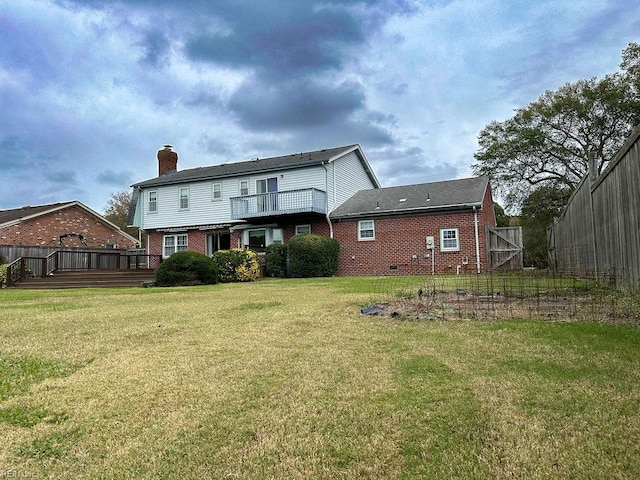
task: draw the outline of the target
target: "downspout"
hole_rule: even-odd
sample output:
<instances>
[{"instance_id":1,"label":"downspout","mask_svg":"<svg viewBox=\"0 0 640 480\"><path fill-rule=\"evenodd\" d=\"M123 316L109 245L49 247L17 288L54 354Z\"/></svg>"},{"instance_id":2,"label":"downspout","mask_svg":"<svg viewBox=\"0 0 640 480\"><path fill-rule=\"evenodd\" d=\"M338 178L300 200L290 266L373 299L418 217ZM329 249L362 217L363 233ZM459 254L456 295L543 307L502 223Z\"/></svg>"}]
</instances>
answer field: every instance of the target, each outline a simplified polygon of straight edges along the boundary
<instances>
[{"instance_id":1,"label":"downspout","mask_svg":"<svg viewBox=\"0 0 640 480\"><path fill-rule=\"evenodd\" d=\"M336 201L335 198L335 164L333 167L333 201L330 209L328 203L328 175L327 162L322 161L322 165L325 170L325 192L327 192L327 199L326 203L327 209L325 216L329 227L330 234L330 238L334 238L333 229L329 214L334 209Z\"/></svg>"},{"instance_id":2,"label":"downspout","mask_svg":"<svg viewBox=\"0 0 640 480\"><path fill-rule=\"evenodd\" d=\"M473 206L474 218L475 239L476 259L477 269L477 273L480 274L481 272L480 251L479 246L478 218L478 214L477 211L476 206Z\"/></svg>"}]
</instances>

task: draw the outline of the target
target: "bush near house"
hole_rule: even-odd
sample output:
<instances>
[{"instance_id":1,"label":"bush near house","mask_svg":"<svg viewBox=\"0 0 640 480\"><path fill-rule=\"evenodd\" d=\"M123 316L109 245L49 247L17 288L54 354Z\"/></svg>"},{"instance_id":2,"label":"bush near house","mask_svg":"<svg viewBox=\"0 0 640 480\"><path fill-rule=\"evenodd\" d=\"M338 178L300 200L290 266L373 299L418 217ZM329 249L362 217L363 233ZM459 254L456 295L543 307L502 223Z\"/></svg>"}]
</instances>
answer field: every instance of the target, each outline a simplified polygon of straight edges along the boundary
<instances>
[{"instance_id":1,"label":"bush near house","mask_svg":"<svg viewBox=\"0 0 640 480\"><path fill-rule=\"evenodd\" d=\"M271 244L266 251L266 275L272 277L278 277L283 278L287 276L287 268L286 264L287 260L287 249L286 245L276 244Z\"/></svg>"},{"instance_id":2,"label":"bush near house","mask_svg":"<svg viewBox=\"0 0 640 480\"><path fill-rule=\"evenodd\" d=\"M219 274L219 280L224 283L231 282L245 282L258 280L260 277L260 266L258 257L256 253L250 250L240 249L234 249L216 251L212 257L214 262L217 266Z\"/></svg>"},{"instance_id":3,"label":"bush near house","mask_svg":"<svg viewBox=\"0 0 640 480\"><path fill-rule=\"evenodd\" d=\"M288 248L290 263L290 275L293 277L317 277L332 276L336 274L338 266L339 243L337 240L314 234L304 234L293 237L288 244Z\"/></svg>"},{"instance_id":4,"label":"bush near house","mask_svg":"<svg viewBox=\"0 0 640 480\"><path fill-rule=\"evenodd\" d=\"M218 283L218 268L215 262L205 255L196 252L188 251L181 251L173 254L160 265L156 274L156 283L160 286L185 286Z\"/></svg>"}]
</instances>

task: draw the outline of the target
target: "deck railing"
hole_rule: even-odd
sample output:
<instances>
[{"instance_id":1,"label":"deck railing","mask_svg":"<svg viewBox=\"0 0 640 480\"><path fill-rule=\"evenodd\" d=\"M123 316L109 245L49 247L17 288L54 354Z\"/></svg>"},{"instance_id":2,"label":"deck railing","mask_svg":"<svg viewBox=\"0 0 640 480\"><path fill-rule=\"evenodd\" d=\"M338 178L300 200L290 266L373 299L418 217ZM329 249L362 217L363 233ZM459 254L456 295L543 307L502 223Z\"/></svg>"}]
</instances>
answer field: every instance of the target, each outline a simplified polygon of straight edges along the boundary
<instances>
[{"instance_id":1,"label":"deck railing","mask_svg":"<svg viewBox=\"0 0 640 480\"><path fill-rule=\"evenodd\" d=\"M108 270L127 270L148 269L155 270L162 262L162 256L136 253L104 252L73 250L58 250L45 257L22 256L7 265L6 278L7 287L11 286L18 281L30 277L45 277L56 271Z\"/></svg>"},{"instance_id":2,"label":"deck railing","mask_svg":"<svg viewBox=\"0 0 640 480\"><path fill-rule=\"evenodd\" d=\"M325 214L327 210L326 201L327 197L326 192L313 188L302 189L253 195L248 195L231 198L231 219L236 220L271 216L278 215L285 215L301 213L316 213Z\"/></svg>"}]
</instances>

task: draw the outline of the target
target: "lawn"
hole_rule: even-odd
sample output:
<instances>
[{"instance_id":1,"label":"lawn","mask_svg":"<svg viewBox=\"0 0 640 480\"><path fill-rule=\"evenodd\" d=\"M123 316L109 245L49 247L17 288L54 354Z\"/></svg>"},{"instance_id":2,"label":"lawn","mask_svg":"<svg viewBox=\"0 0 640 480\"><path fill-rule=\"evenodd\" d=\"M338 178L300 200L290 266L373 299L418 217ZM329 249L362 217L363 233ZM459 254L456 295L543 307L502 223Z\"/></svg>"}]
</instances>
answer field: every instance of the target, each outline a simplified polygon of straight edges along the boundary
<instances>
[{"instance_id":1,"label":"lawn","mask_svg":"<svg viewBox=\"0 0 640 480\"><path fill-rule=\"evenodd\" d=\"M39 291L1 290L0 297L0 471L4 476L66 479L279 478L477 478L640 478L640 330L635 325L519 320L475 320L421 321L361 315L359 307L394 290L383 279L266 280L249 284L229 284L190 288Z\"/></svg>"}]
</instances>

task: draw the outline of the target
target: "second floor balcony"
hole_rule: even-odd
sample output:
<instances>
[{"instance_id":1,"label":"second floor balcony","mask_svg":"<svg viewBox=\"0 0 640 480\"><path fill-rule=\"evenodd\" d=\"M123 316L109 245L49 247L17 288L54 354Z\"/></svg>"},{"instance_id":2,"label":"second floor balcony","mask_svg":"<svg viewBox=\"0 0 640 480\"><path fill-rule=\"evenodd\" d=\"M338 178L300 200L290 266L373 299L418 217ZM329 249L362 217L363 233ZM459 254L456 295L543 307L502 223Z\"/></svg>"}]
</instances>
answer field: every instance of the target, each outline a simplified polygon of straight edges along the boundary
<instances>
[{"instance_id":1,"label":"second floor balcony","mask_svg":"<svg viewBox=\"0 0 640 480\"><path fill-rule=\"evenodd\" d=\"M326 214L327 208L326 204L327 200L326 192L313 188L308 189L303 189L233 197L230 199L231 205L231 219L235 220L297 214L304 213L313 213Z\"/></svg>"}]
</instances>

